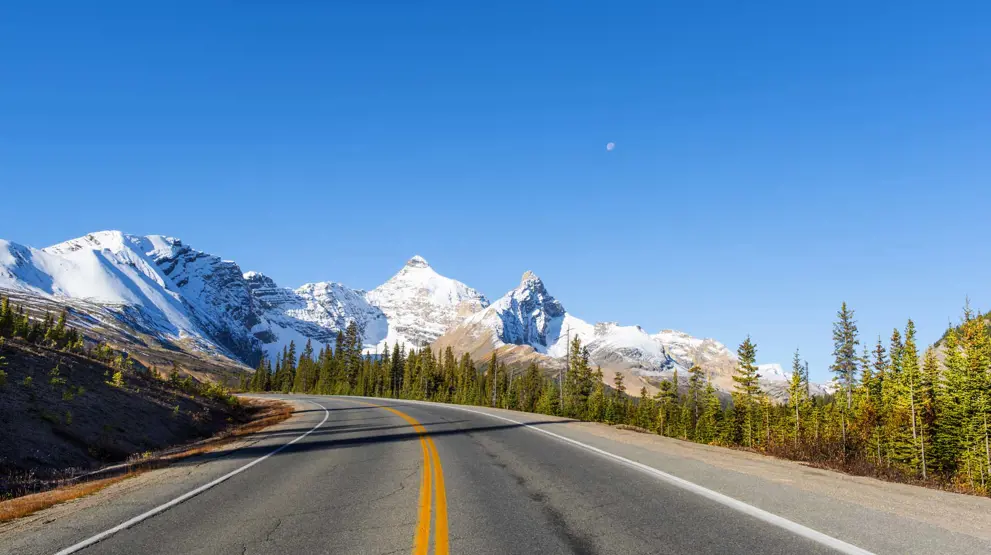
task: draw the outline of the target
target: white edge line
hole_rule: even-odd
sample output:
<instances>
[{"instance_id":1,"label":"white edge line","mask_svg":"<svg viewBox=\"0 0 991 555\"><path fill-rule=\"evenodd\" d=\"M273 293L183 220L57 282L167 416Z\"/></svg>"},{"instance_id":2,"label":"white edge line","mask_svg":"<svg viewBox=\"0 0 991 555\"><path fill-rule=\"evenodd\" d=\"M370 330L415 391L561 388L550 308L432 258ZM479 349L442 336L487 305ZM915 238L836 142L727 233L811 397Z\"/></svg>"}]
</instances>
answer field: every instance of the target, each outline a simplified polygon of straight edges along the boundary
<instances>
[{"instance_id":1,"label":"white edge line","mask_svg":"<svg viewBox=\"0 0 991 555\"><path fill-rule=\"evenodd\" d=\"M113 535L161 513L217 485L263 461L304 438L324 424L329 419L329 412L327 408L311 401L307 401L323 409L325 413L323 420L313 428L289 442L282 445L269 453L187 493L149 510L99 534L58 551L55 555L66 555L74 553L99 542Z\"/></svg>"},{"instance_id":2,"label":"white edge line","mask_svg":"<svg viewBox=\"0 0 991 555\"><path fill-rule=\"evenodd\" d=\"M619 462L728 507L848 555L875 555L871 552L866 550L731 497L712 490L644 464L541 428L531 424L515 420L502 416L461 406L400 399L386 399L404 403L411 403L438 406L474 413L517 424L579 447L602 456Z\"/></svg>"}]
</instances>

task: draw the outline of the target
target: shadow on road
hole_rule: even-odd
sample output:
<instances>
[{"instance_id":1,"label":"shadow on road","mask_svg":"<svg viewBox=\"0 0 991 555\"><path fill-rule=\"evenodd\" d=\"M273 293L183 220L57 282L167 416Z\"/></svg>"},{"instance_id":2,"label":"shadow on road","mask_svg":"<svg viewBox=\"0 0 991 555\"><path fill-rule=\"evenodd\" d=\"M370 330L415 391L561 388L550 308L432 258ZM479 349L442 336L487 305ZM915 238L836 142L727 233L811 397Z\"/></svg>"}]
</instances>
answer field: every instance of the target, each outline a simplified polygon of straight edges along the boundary
<instances>
[{"instance_id":1,"label":"shadow on road","mask_svg":"<svg viewBox=\"0 0 991 555\"><path fill-rule=\"evenodd\" d=\"M331 422L313 431L304 439L283 449L275 457L294 453L320 451L357 447L369 444L417 441L420 436L409 423L380 426L370 426L361 422L347 423ZM432 438L479 433L488 433L536 425L568 423L566 420L545 420L529 422L525 424L508 423L504 424L462 426L468 420L447 420L443 421L421 422ZM220 449L182 461L177 461L173 466L197 465L209 460L221 459L254 459L269 454L284 443L274 443L256 444L235 448ZM295 438L311 430L313 426L304 426L256 433L251 435L259 440L270 438ZM357 437L336 437L356 433L361 435ZM383 432L404 430L399 433L383 433ZM453 425L457 427L452 428L436 429ZM360 407L371 409L380 407Z\"/></svg>"}]
</instances>

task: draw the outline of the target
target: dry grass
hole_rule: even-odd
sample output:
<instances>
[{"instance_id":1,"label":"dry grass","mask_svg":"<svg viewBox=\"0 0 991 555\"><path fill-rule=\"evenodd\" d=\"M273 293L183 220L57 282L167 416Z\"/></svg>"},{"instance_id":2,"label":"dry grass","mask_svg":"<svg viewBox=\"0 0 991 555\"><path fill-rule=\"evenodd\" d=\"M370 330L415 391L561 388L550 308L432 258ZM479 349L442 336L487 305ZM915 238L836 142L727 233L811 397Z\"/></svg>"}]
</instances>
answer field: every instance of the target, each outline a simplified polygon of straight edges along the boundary
<instances>
[{"instance_id":1,"label":"dry grass","mask_svg":"<svg viewBox=\"0 0 991 555\"><path fill-rule=\"evenodd\" d=\"M129 462L118 475L57 487L48 491L23 496L0 502L0 523L27 516L60 503L87 496L128 478L195 456L207 453L229 444L250 434L255 433L288 419L294 411L290 404L279 401L241 400L255 410L248 422L228 429L216 436L176 451L150 455Z\"/></svg>"},{"instance_id":2,"label":"dry grass","mask_svg":"<svg viewBox=\"0 0 991 555\"><path fill-rule=\"evenodd\" d=\"M250 403L257 411L247 423L230 428L222 433L177 452L139 460L136 465L153 464L157 462L163 462L170 463L213 451L246 436L257 432L286 420L293 414L293 407L288 403L272 400L241 400L244 404Z\"/></svg>"},{"instance_id":3,"label":"dry grass","mask_svg":"<svg viewBox=\"0 0 991 555\"><path fill-rule=\"evenodd\" d=\"M0 502L0 523L2 523L29 515L57 504L87 496L114 484L144 472L139 470L118 476L63 487L44 492L24 496Z\"/></svg>"}]
</instances>

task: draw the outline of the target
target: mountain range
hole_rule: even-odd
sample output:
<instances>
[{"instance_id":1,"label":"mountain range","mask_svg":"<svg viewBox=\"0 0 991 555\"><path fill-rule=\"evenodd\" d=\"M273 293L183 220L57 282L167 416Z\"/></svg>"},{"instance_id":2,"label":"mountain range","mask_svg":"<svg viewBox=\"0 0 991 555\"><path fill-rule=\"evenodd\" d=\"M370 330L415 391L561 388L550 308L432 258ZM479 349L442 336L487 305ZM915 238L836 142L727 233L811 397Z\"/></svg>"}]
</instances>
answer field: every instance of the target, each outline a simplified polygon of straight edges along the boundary
<instances>
[{"instance_id":1,"label":"mountain range","mask_svg":"<svg viewBox=\"0 0 991 555\"><path fill-rule=\"evenodd\" d=\"M193 249L176 238L157 235L135 236L116 231L101 231L39 250L0 239L0 288L41 306L58 303L69 306L75 323L99 336L112 331L124 347L156 349L158 353L177 352L211 361L224 360L252 366L263 353L272 358L292 341L300 346L310 339L316 348L333 345L338 332L354 321L362 332L365 352L381 352L388 346L451 348L457 353L469 352L477 361L494 353L510 365L535 361L550 372L563 367L569 338L579 337L589 350L592 363L602 367L609 382L616 371L625 376L628 391L635 392L642 386L654 393L660 380L670 379L676 371L684 375L695 362L701 365L718 391L730 391L737 356L722 343L671 330L650 334L638 326L626 326L613 322L589 323L569 313L533 272L524 273L519 285L492 303L481 292L436 272L421 256L414 256L390 279L370 292L327 281L306 284L294 289L282 287L260 272L244 272L235 262ZM760 366L763 386L780 399L790 374L774 364ZM813 393L825 393L826 387L812 384Z\"/></svg>"}]
</instances>

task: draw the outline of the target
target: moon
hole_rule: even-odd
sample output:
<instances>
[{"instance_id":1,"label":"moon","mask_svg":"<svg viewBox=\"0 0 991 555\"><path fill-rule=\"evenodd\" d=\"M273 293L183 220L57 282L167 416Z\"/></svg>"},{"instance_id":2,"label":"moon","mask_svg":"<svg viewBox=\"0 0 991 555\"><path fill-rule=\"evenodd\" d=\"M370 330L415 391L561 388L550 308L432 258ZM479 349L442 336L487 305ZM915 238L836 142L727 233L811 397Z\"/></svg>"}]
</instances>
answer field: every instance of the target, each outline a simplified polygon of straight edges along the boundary
<instances>
[{"instance_id":1,"label":"moon","mask_svg":"<svg viewBox=\"0 0 991 555\"><path fill-rule=\"evenodd\" d=\"M614 142L608 142L605 147L607 151L611 151L614 150L615 146L616 146Z\"/></svg>"}]
</instances>

